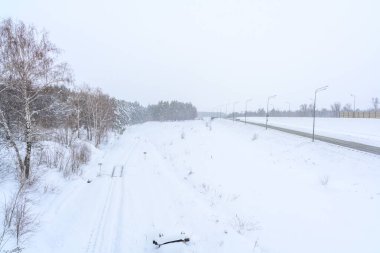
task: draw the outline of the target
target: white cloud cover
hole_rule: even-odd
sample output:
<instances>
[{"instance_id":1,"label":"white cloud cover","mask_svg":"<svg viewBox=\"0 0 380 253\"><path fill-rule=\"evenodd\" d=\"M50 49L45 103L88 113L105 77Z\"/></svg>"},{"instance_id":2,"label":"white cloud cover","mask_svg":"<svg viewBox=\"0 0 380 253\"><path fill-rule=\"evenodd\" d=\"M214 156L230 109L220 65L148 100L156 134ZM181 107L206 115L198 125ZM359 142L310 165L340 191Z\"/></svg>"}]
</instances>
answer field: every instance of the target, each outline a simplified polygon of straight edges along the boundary
<instances>
[{"instance_id":1,"label":"white cloud cover","mask_svg":"<svg viewBox=\"0 0 380 253\"><path fill-rule=\"evenodd\" d=\"M320 95L319 107L328 107L332 102L352 103L351 92L357 96L357 108L367 108L371 106L371 97L380 95L380 2L373 0L328 0L315 1L293 0L286 1L272 0L160 0L117 0L51 1L45 0L27 1L23 0L7 1L1 0L0 17L4 18L11 17L46 29L57 46L63 49L63 58L73 67L78 83L86 82L99 87L114 96L128 100L136 100L145 104L154 103L161 99L175 99L193 102L201 110L212 110L217 105L253 98L250 109L264 108L267 95L278 94L273 102L275 107L284 109L288 106L284 101L290 101L293 110L301 103L309 103L315 88L325 84L329 84L329 89ZM243 103L239 103L238 110L243 110Z\"/></svg>"}]
</instances>

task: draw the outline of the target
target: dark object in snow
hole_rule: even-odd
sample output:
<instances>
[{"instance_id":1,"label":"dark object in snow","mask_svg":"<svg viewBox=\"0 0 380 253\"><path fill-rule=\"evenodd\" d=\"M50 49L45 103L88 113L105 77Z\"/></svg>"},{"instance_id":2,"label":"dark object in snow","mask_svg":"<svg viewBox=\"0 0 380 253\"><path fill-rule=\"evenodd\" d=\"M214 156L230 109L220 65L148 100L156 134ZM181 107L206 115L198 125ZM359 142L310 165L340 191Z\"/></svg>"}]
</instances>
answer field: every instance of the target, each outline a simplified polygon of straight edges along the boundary
<instances>
[{"instance_id":1,"label":"dark object in snow","mask_svg":"<svg viewBox=\"0 0 380 253\"><path fill-rule=\"evenodd\" d=\"M87 182L87 183L91 183L92 181L88 179Z\"/></svg>"},{"instance_id":2,"label":"dark object in snow","mask_svg":"<svg viewBox=\"0 0 380 253\"><path fill-rule=\"evenodd\" d=\"M163 245L168 244L181 242L186 243L190 241L190 239L188 238L184 238L186 239L181 239L172 241L164 242L166 243L159 244L157 241L153 240L153 244L159 247L157 248L159 248Z\"/></svg>"}]
</instances>

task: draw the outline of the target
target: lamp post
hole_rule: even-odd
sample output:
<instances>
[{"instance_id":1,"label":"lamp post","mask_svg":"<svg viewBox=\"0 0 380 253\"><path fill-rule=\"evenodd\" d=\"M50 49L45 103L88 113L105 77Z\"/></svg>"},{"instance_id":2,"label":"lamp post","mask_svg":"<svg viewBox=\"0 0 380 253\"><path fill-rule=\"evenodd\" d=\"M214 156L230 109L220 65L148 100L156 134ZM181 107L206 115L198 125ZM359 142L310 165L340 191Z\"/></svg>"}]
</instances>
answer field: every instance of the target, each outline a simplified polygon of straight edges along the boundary
<instances>
[{"instance_id":1,"label":"lamp post","mask_svg":"<svg viewBox=\"0 0 380 253\"><path fill-rule=\"evenodd\" d=\"M315 124L316 108L316 103L317 93L321 91L325 90L329 87L328 86L324 86L322 87L321 87L315 90L314 104L313 115L313 132L312 139L313 143L315 139Z\"/></svg>"},{"instance_id":2,"label":"lamp post","mask_svg":"<svg viewBox=\"0 0 380 253\"><path fill-rule=\"evenodd\" d=\"M353 118L355 118L356 106L356 96L352 94L350 95L352 96L354 100L353 107Z\"/></svg>"},{"instance_id":3,"label":"lamp post","mask_svg":"<svg viewBox=\"0 0 380 253\"><path fill-rule=\"evenodd\" d=\"M277 96L275 95L271 95L273 96L269 96L267 100L267 104L266 119L266 129L267 131L268 120L269 114L268 109L269 111L269 103L270 99L274 98Z\"/></svg>"},{"instance_id":4,"label":"lamp post","mask_svg":"<svg viewBox=\"0 0 380 253\"><path fill-rule=\"evenodd\" d=\"M247 110L247 104L252 101L252 99L248 99L247 101L246 99L245 106L245 124L246 124Z\"/></svg>"},{"instance_id":5,"label":"lamp post","mask_svg":"<svg viewBox=\"0 0 380 253\"><path fill-rule=\"evenodd\" d=\"M233 105L233 122L235 122L235 105L239 103L240 102L234 102Z\"/></svg>"}]
</instances>

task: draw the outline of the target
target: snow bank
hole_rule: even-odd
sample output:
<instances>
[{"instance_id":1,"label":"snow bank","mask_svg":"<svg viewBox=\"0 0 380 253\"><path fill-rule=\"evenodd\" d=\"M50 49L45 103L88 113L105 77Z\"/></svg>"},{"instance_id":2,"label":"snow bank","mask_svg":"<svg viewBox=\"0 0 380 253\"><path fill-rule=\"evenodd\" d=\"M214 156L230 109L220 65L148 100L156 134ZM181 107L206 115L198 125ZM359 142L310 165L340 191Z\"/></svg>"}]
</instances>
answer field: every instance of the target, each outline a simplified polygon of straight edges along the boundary
<instances>
[{"instance_id":1,"label":"snow bank","mask_svg":"<svg viewBox=\"0 0 380 253\"><path fill-rule=\"evenodd\" d=\"M344 140L357 142L370 145L380 146L380 119L344 118L316 118L315 131L316 134ZM269 120L268 124L281 127L312 133L313 118L309 117L269 117ZM265 123L265 117L248 117L247 122ZM238 119L245 121L244 117Z\"/></svg>"}]
</instances>

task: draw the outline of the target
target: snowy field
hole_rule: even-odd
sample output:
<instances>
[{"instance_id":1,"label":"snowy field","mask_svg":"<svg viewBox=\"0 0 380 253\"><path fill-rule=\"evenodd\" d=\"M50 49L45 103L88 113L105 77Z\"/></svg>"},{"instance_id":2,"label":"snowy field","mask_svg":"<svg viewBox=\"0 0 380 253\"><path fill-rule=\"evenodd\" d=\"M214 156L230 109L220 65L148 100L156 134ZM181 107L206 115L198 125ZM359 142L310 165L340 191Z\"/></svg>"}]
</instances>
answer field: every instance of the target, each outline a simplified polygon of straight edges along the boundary
<instances>
[{"instance_id":1,"label":"snowy field","mask_svg":"<svg viewBox=\"0 0 380 253\"><path fill-rule=\"evenodd\" d=\"M208 253L212 252L323 253L352 252L379 253L380 217L380 157L319 142L313 143L307 139L275 131L266 131L261 127L239 124L224 120L216 120L210 124L200 120L196 121L165 123L147 123L129 128L123 136L104 147L103 151L96 154L81 177L63 184L47 178L47 183L58 185L56 190L51 192L40 205L40 227L31 239L24 252L29 253L65 253L69 252L126 253L149 252L176 253L185 252ZM168 245L156 249L152 243L153 239L160 242L188 237L192 240L186 245L181 243ZM97 177L99 161L103 163L101 176Z\"/></svg>"},{"instance_id":2,"label":"snowy field","mask_svg":"<svg viewBox=\"0 0 380 253\"><path fill-rule=\"evenodd\" d=\"M315 132L316 134L344 140L357 142L370 145L380 146L380 119L370 119L348 118L316 118ZM275 126L312 133L313 117L269 117L268 124ZM247 121L259 123L265 123L265 117L248 117ZM239 117L240 120L244 121L244 117Z\"/></svg>"}]
</instances>

